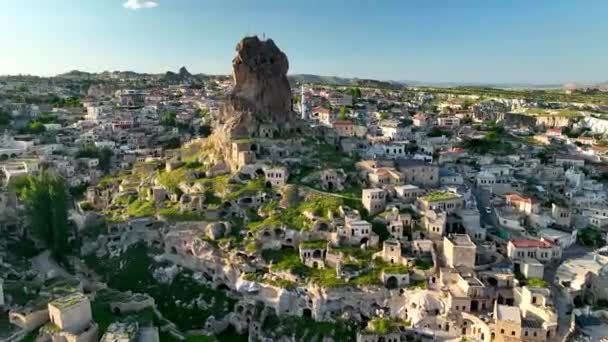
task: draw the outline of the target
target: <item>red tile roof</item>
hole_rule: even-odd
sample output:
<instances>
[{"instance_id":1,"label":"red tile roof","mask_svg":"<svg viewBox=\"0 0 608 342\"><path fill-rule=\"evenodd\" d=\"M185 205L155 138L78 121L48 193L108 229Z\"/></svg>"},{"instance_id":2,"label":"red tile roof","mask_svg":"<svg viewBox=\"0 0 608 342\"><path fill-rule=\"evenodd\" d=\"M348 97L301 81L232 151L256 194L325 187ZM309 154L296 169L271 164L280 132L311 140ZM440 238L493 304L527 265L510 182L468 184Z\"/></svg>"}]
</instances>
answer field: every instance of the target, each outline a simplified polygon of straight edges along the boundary
<instances>
[{"instance_id":1,"label":"red tile roof","mask_svg":"<svg viewBox=\"0 0 608 342\"><path fill-rule=\"evenodd\" d=\"M322 113L329 114L330 112L330 110L326 108L322 107L314 107L312 110L313 113Z\"/></svg>"},{"instance_id":2,"label":"red tile roof","mask_svg":"<svg viewBox=\"0 0 608 342\"><path fill-rule=\"evenodd\" d=\"M522 197L517 194L509 194L505 195L505 197L508 202L517 202L534 203L538 203L538 201L533 198L530 198Z\"/></svg>"},{"instance_id":3,"label":"red tile roof","mask_svg":"<svg viewBox=\"0 0 608 342\"><path fill-rule=\"evenodd\" d=\"M353 125L353 121L343 120L341 121L335 121L331 124L335 127L336 126L346 126Z\"/></svg>"},{"instance_id":4,"label":"red tile roof","mask_svg":"<svg viewBox=\"0 0 608 342\"><path fill-rule=\"evenodd\" d=\"M520 248L550 248L554 245L550 242L545 240L512 240L510 241L515 247Z\"/></svg>"}]
</instances>

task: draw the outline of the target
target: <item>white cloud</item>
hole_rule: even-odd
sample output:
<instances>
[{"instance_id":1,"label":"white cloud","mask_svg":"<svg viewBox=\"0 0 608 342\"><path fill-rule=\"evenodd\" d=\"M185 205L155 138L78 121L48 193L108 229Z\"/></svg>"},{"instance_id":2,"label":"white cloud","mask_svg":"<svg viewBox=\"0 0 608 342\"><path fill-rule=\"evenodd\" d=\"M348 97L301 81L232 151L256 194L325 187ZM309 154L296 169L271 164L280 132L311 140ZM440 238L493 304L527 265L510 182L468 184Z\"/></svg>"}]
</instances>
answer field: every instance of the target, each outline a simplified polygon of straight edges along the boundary
<instances>
[{"instance_id":1,"label":"white cloud","mask_svg":"<svg viewBox=\"0 0 608 342\"><path fill-rule=\"evenodd\" d=\"M123 5L126 9L136 10L148 8L153 8L158 6L158 2L157 1L145 0L127 0Z\"/></svg>"}]
</instances>

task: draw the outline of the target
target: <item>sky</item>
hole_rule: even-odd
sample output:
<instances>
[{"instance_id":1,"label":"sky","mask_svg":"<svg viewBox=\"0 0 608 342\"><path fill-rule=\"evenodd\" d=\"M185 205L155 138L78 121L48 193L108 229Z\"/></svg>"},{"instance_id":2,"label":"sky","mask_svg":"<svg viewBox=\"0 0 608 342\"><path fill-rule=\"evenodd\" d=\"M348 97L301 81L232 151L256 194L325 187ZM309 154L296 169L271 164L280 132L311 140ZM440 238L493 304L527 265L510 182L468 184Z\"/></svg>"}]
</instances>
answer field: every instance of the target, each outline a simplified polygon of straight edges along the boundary
<instances>
[{"instance_id":1,"label":"sky","mask_svg":"<svg viewBox=\"0 0 608 342\"><path fill-rule=\"evenodd\" d=\"M291 74L299 73L392 80L412 80L428 82L476 82L554 84L569 82L602 82L608 80L608 0L305 0L301 1L283 0L0 0L0 74L54 75L76 69L85 71L124 70L159 73L185 66L193 73L229 74L236 44L243 36L256 34L270 38L288 55Z\"/></svg>"}]
</instances>

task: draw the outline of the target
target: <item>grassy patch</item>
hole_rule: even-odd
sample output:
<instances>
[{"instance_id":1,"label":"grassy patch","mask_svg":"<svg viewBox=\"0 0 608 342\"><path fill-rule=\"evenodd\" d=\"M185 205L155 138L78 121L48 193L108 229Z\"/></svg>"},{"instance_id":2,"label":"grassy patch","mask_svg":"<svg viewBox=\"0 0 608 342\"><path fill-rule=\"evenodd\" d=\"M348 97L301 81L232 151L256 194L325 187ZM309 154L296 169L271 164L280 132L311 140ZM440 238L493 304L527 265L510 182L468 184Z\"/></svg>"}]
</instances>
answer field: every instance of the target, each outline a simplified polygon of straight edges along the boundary
<instances>
[{"instance_id":1,"label":"grassy patch","mask_svg":"<svg viewBox=\"0 0 608 342\"><path fill-rule=\"evenodd\" d=\"M187 211L183 212L180 210L179 205L175 205L170 207L159 210L158 213L169 221L175 222L188 221L200 221L204 219L204 218L200 213L196 212Z\"/></svg>"},{"instance_id":2,"label":"grassy patch","mask_svg":"<svg viewBox=\"0 0 608 342\"><path fill-rule=\"evenodd\" d=\"M238 186L230 192L224 196L224 200L234 200L246 195L254 195L261 191L265 190L265 183L264 179L260 177L250 181L243 185Z\"/></svg>"},{"instance_id":3,"label":"grassy patch","mask_svg":"<svg viewBox=\"0 0 608 342\"><path fill-rule=\"evenodd\" d=\"M578 231L577 235L579 240L581 244L592 247L597 248L604 246L605 242L602 236L601 232L591 227L587 227Z\"/></svg>"},{"instance_id":4,"label":"grassy patch","mask_svg":"<svg viewBox=\"0 0 608 342\"><path fill-rule=\"evenodd\" d=\"M454 193L450 192L440 191L435 191L437 192L433 192L421 197L422 200L429 202L433 202L449 200L458 198L458 195Z\"/></svg>"},{"instance_id":5,"label":"grassy patch","mask_svg":"<svg viewBox=\"0 0 608 342\"><path fill-rule=\"evenodd\" d=\"M137 199L128 205L126 212L128 216L135 217L145 217L155 215L156 209L154 205L151 201L147 201L142 199Z\"/></svg>"},{"instance_id":6,"label":"grassy patch","mask_svg":"<svg viewBox=\"0 0 608 342\"><path fill-rule=\"evenodd\" d=\"M542 279L538 278L531 278L526 280L526 285L530 287L535 287L548 288L548 283Z\"/></svg>"},{"instance_id":7,"label":"grassy patch","mask_svg":"<svg viewBox=\"0 0 608 342\"><path fill-rule=\"evenodd\" d=\"M163 186L170 192L175 193L179 193L180 191L178 185L182 182L188 179L187 175L189 174L189 170L183 167L171 171L163 172L159 172L157 176L157 181Z\"/></svg>"},{"instance_id":8,"label":"grassy patch","mask_svg":"<svg viewBox=\"0 0 608 342\"><path fill-rule=\"evenodd\" d=\"M327 218L330 212L336 212L343 201L339 198L331 196L318 196L310 200L303 202L296 207L284 210L261 221L256 221L248 223L248 228L253 231L256 231L264 227L278 227L283 225L296 230L308 230L312 228L312 222L302 214L303 212L308 211L318 216Z\"/></svg>"},{"instance_id":9,"label":"grassy patch","mask_svg":"<svg viewBox=\"0 0 608 342\"><path fill-rule=\"evenodd\" d=\"M331 168L342 169L346 172L356 171L354 165L360 159L355 157L351 157L345 154L339 149L338 145L326 144L320 144L315 146L315 151L314 155L322 169Z\"/></svg>"},{"instance_id":10,"label":"grassy patch","mask_svg":"<svg viewBox=\"0 0 608 342\"><path fill-rule=\"evenodd\" d=\"M369 322L368 326L368 330L373 333L381 335L385 335L393 332L397 329L397 325L394 321L389 318L374 318Z\"/></svg>"},{"instance_id":11,"label":"grassy patch","mask_svg":"<svg viewBox=\"0 0 608 342\"><path fill-rule=\"evenodd\" d=\"M418 258L418 259L415 260L415 268L419 270L428 270L433 267L433 263L430 261Z\"/></svg>"},{"instance_id":12,"label":"grassy patch","mask_svg":"<svg viewBox=\"0 0 608 342\"><path fill-rule=\"evenodd\" d=\"M262 327L263 331L271 334L274 340L278 340L282 337L295 338L296 341L322 341L330 339L336 342L344 342L356 340L356 324L351 321L338 320L334 323L330 322L317 322L309 318L303 317L285 317L281 318L274 316L270 316L265 319Z\"/></svg>"}]
</instances>

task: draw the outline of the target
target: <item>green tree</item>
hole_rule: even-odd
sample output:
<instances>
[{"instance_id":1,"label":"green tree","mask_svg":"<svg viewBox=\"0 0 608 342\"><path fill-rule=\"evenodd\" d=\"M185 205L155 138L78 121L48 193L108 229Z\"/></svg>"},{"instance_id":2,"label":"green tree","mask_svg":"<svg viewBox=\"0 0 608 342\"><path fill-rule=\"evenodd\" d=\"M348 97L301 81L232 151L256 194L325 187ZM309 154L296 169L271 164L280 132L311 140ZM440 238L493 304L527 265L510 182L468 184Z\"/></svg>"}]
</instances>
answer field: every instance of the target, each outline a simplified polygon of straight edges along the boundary
<instances>
[{"instance_id":1,"label":"green tree","mask_svg":"<svg viewBox=\"0 0 608 342\"><path fill-rule=\"evenodd\" d=\"M99 161L99 165L102 170L106 172L110 170L111 168L111 163L113 155L113 151L109 148L105 147L100 150L99 151L98 155Z\"/></svg>"},{"instance_id":2,"label":"green tree","mask_svg":"<svg viewBox=\"0 0 608 342\"><path fill-rule=\"evenodd\" d=\"M360 88L356 87L352 87L354 88L349 88L348 93L350 95L354 98L352 99L358 99L362 97L362 94Z\"/></svg>"},{"instance_id":3,"label":"green tree","mask_svg":"<svg viewBox=\"0 0 608 342\"><path fill-rule=\"evenodd\" d=\"M21 199L25 206L26 216L32 235L38 238L46 244L56 258L61 260L64 259L69 249L68 244L69 230L68 217L66 203L66 191L63 179L58 176L45 171L36 176L29 176L29 183L26 188L22 190Z\"/></svg>"},{"instance_id":4,"label":"green tree","mask_svg":"<svg viewBox=\"0 0 608 342\"><path fill-rule=\"evenodd\" d=\"M11 118L10 114L7 112L0 110L0 126L5 126L10 124Z\"/></svg>"},{"instance_id":5,"label":"green tree","mask_svg":"<svg viewBox=\"0 0 608 342\"><path fill-rule=\"evenodd\" d=\"M345 106L341 106L339 111L339 115L338 116L339 120L346 120L347 118L347 113L348 111L346 107Z\"/></svg>"},{"instance_id":6,"label":"green tree","mask_svg":"<svg viewBox=\"0 0 608 342\"><path fill-rule=\"evenodd\" d=\"M86 145L77 152L76 157L77 158L98 158L99 153L95 145Z\"/></svg>"},{"instance_id":7,"label":"green tree","mask_svg":"<svg viewBox=\"0 0 608 342\"><path fill-rule=\"evenodd\" d=\"M172 111L169 111L165 113L161 119L161 124L167 126L176 126L177 124L176 117L176 113Z\"/></svg>"},{"instance_id":8,"label":"green tree","mask_svg":"<svg viewBox=\"0 0 608 342\"><path fill-rule=\"evenodd\" d=\"M35 134L39 134L45 131L46 130L44 126L41 122L37 121L32 121L21 131L24 133Z\"/></svg>"},{"instance_id":9,"label":"green tree","mask_svg":"<svg viewBox=\"0 0 608 342\"><path fill-rule=\"evenodd\" d=\"M196 116L200 118L206 118L210 116L212 114L208 111L210 110L205 109L197 108L195 112Z\"/></svg>"}]
</instances>

